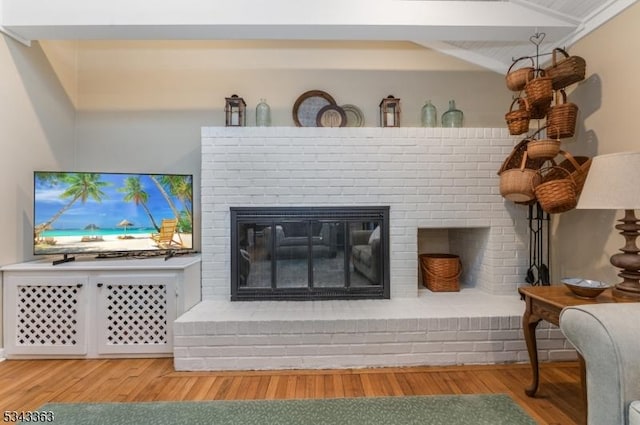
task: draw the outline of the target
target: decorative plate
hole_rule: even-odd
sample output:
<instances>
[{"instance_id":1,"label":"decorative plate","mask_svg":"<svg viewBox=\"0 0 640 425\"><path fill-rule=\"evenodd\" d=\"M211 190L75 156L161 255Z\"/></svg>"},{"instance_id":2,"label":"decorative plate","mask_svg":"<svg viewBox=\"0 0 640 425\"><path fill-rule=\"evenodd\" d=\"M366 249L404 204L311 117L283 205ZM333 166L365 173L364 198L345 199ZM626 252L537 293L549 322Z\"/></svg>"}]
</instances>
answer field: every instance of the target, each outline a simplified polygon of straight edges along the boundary
<instances>
[{"instance_id":1,"label":"decorative plate","mask_svg":"<svg viewBox=\"0 0 640 425\"><path fill-rule=\"evenodd\" d=\"M346 115L346 127L364 127L364 116L361 110L357 106L350 104L340 106L344 111Z\"/></svg>"},{"instance_id":2,"label":"decorative plate","mask_svg":"<svg viewBox=\"0 0 640 425\"><path fill-rule=\"evenodd\" d=\"M324 106L336 104L335 100L326 92L319 90L312 90L306 92L299 96L294 105L293 110L293 119L297 127L313 127L317 126L317 119L318 113Z\"/></svg>"},{"instance_id":3,"label":"decorative plate","mask_svg":"<svg viewBox=\"0 0 640 425\"><path fill-rule=\"evenodd\" d=\"M347 123L347 117L345 111L340 107L336 105L327 105L320 109L317 115L316 121L317 127L344 127Z\"/></svg>"}]
</instances>

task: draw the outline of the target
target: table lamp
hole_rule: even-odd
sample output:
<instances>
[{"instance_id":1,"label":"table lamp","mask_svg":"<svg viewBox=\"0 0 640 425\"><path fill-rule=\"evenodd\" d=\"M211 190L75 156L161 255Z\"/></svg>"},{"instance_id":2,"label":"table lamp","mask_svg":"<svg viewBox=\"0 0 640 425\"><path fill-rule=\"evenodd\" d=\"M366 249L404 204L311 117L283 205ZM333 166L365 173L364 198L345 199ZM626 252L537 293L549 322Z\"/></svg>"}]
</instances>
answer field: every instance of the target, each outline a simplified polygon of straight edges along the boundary
<instances>
[{"instance_id":1,"label":"table lamp","mask_svg":"<svg viewBox=\"0 0 640 425\"><path fill-rule=\"evenodd\" d=\"M615 267L622 269L618 275L623 281L616 284L613 290L614 296L640 299L640 250L636 244L636 239L640 233L640 224L635 215L635 209L640 209L640 151L601 155L594 157L576 208L581 209L604 209L625 210L624 216L615 227L626 240L625 246L620 249L621 253L613 254L610 260Z\"/></svg>"}]
</instances>

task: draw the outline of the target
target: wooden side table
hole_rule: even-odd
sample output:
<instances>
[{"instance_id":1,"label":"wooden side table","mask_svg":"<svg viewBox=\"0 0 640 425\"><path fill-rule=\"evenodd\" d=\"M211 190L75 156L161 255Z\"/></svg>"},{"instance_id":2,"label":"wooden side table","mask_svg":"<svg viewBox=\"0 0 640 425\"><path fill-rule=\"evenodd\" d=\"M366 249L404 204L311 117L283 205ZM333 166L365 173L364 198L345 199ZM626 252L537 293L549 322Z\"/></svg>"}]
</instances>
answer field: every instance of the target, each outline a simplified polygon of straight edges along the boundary
<instances>
[{"instance_id":1,"label":"wooden side table","mask_svg":"<svg viewBox=\"0 0 640 425\"><path fill-rule=\"evenodd\" d=\"M532 398L535 394L539 385L539 368L536 335L535 331L539 322L545 320L559 327L560 313L564 307L578 305L634 301L613 298L611 289L606 290L596 298L590 299L577 297L565 285L553 285L551 286L540 286L520 287L519 292L524 298L526 306L522 321L524 335L533 373L531 385L525 389L525 393ZM586 408L586 376L584 360L579 354L578 357L580 366L581 388L583 401Z\"/></svg>"}]
</instances>

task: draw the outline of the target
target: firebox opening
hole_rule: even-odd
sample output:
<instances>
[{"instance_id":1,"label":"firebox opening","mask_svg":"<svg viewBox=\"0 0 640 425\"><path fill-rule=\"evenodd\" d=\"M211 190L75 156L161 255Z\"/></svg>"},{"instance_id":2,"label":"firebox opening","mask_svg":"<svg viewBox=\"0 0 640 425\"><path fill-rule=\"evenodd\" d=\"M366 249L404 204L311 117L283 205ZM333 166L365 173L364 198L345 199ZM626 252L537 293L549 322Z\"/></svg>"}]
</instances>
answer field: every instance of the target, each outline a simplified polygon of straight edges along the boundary
<instances>
[{"instance_id":1,"label":"firebox opening","mask_svg":"<svg viewBox=\"0 0 640 425\"><path fill-rule=\"evenodd\" d=\"M328 299L374 299L390 297L389 278L389 207L340 207L231 207L231 300L305 300Z\"/></svg>"}]
</instances>

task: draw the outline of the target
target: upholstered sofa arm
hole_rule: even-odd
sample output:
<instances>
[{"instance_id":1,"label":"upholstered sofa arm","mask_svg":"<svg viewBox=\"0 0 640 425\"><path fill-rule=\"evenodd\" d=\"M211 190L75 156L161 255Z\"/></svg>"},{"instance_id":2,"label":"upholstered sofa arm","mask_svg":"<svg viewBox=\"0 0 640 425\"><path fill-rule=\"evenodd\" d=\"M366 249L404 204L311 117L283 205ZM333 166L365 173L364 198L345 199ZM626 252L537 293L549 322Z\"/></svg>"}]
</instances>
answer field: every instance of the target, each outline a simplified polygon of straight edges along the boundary
<instances>
[{"instance_id":1,"label":"upholstered sofa arm","mask_svg":"<svg viewBox=\"0 0 640 425\"><path fill-rule=\"evenodd\" d=\"M565 308L560 315L560 328L567 338L584 358L586 366L588 410L588 425L629 425L629 406L632 401L640 399L640 303L612 303L608 304L584 305Z\"/></svg>"}]
</instances>

